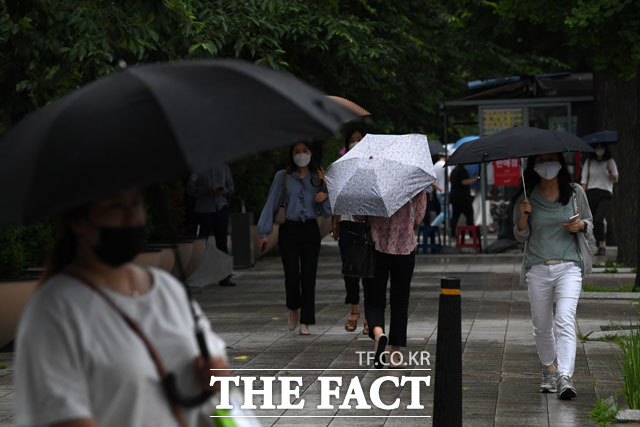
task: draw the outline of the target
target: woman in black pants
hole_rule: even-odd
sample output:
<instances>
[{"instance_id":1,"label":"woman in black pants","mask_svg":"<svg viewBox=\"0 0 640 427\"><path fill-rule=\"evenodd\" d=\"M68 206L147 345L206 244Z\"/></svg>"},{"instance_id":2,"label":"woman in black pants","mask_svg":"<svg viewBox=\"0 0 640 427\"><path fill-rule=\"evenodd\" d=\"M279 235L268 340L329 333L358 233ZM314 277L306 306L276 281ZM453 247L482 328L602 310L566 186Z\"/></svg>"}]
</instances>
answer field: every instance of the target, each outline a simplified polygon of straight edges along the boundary
<instances>
[{"instance_id":1,"label":"woman in black pants","mask_svg":"<svg viewBox=\"0 0 640 427\"><path fill-rule=\"evenodd\" d=\"M452 216L450 225L451 229L451 235L455 240L458 220L461 214L465 214L466 225L470 226L474 225L473 204L473 199L470 192L470 185L479 180L479 176L470 177L465 167L461 165L457 165L452 172L450 177L451 187L450 200L452 207Z\"/></svg>"},{"instance_id":2,"label":"woman in black pants","mask_svg":"<svg viewBox=\"0 0 640 427\"><path fill-rule=\"evenodd\" d=\"M316 219L318 215L328 216L331 212L326 191L323 171L315 167L312 161L312 153L310 143L300 142L291 146L289 154L290 168L276 172L267 200L260 217L258 227L260 238L258 242L259 250L263 251L267 242L267 236L272 232L274 217L280 205L282 190L282 180L286 178L286 183L284 200L286 205L285 223L279 226L278 241L285 276L286 305L290 312L288 327L292 331L300 321L300 335L310 335L308 325L315 324L315 284L321 237Z\"/></svg>"},{"instance_id":3,"label":"woman in black pants","mask_svg":"<svg viewBox=\"0 0 640 427\"><path fill-rule=\"evenodd\" d=\"M399 369L407 365L399 357L400 347L405 347L407 339L408 309L410 290L410 285L415 264L415 251L417 240L414 229L424 218L426 207L426 192L422 191L390 217L368 217L372 237L375 244L375 278L364 280L365 300L365 312L370 330L369 335L374 341L374 366L379 369L383 367L382 355L388 342L392 347L392 356L388 366ZM386 288L390 280L390 320L389 335L385 335Z\"/></svg>"},{"instance_id":4,"label":"woman in black pants","mask_svg":"<svg viewBox=\"0 0 640 427\"><path fill-rule=\"evenodd\" d=\"M590 208L593 214L594 230L594 235L598 248L596 255L601 256L606 255L605 242L605 230L604 221L612 202L612 196L613 186L618 180L618 169L615 161L611 156L607 145L601 144L595 145L595 152L590 154L584 165L582 170L581 183L586 192Z\"/></svg>"},{"instance_id":5,"label":"woman in black pants","mask_svg":"<svg viewBox=\"0 0 640 427\"><path fill-rule=\"evenodd\" d=\"M365 231L365 225L361 222L354 221L352 216L333 216L333 233L334 239L338 239L339 248L343 265L347 260L348 256L354 243L354 235L362 235ZM351 305L349 317L345 325L346 332L352 332L356 330L358 321L360 316L359 308L360 294L360 279L357 277L344 276L345 287L346 291L345 304ZM366 134L362 129L357 128L347 132L345 140L345 151L347 152L357 144ZM368 334L369 332L367 321L365 320L362 334Z\"/></svg>"}]
</instances>

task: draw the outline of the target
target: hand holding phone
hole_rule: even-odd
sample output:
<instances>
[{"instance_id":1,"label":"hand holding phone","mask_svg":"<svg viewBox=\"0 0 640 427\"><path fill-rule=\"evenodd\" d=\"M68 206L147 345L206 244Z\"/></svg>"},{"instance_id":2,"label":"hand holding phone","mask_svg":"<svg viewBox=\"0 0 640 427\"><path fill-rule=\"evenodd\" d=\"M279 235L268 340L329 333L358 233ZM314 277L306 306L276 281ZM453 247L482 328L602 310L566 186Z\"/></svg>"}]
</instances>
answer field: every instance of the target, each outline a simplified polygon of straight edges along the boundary
<instances>
[{"instance_id":1,"label":"hand holding phone","mask_svg":"<svg viewBox=\"0 0 640 427\"><path fill-rule=\"evenodd\" d=\"M571 222L576 220L579 219L580 215L578 214L574 214L576 215L571 216L568 220L567 222Z\"/></svg>"}]
</instances>

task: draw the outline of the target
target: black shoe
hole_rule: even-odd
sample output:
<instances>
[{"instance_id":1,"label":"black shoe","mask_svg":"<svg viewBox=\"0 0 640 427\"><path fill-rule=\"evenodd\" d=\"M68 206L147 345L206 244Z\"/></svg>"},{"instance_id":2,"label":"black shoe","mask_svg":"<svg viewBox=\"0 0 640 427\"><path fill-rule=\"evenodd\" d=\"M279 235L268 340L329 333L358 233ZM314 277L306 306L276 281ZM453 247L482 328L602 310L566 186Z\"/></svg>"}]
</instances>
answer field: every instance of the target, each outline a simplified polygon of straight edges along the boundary
<instances>
[{"instance_id":1,"label":"black shoe","mask_svg":"<svg viewBox=\"0 0 640 427\"><path fill-rule=\"evenodd\" d=\"M386 334L382 333L376 341L374 361L374 367L377 369L381 369L386 363L385 358L382 356L388 341L388 338Z\"/></svg>"},{"instance_id":2,"label":"black shoe","mask_svg":"<svg viewBox=\"0 0 640 427\"><path fill-rule=\"evenodd\" d=\"M606 249L602 247L599 247L596 253L596 256L602 256L606 255Z\"/></svg>"},{"instance_id":3,"label":"black shoe","mask_svg":"<svg viewBox=\"0 0 640 427\"><path fill-rule=\"evenodd\" d=\"M219 282L219 286L226 287L235 287L236 285L235 283L231 282L229 278L228 277Z\"/></svg>"}]
</instances>

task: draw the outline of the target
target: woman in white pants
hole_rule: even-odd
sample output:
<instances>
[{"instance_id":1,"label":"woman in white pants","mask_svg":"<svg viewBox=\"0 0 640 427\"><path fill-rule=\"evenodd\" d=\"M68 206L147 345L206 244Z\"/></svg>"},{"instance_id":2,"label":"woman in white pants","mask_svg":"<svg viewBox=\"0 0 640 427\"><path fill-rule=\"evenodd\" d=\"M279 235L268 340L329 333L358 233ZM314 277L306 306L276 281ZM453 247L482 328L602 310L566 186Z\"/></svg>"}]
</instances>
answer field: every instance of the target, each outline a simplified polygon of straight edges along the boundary
<instances>
[{"instance_id":1,"label":"woman in white pants","mask_svg":"<svg viewBox=\"0 0 640 427\"><path fill-rule=\"evenodd\" d=\"M572 382L577 344L575 322L577 306L582 284L582 276L591 271L591 253L585 236L593 230L592 216L583 187L570 183L570 176L562 155L557 152L529 157L524 175L527 193L517 197L514 212L514 233L517 240L525 243L521 281L528 286L532 314L533 332L539 357L543 366L540 392L557 392L560 399L570 399L578 396ZM555 328L558 336L554 333L553 302L555 298L556 303Z\"/></svg>"}]
</instances>

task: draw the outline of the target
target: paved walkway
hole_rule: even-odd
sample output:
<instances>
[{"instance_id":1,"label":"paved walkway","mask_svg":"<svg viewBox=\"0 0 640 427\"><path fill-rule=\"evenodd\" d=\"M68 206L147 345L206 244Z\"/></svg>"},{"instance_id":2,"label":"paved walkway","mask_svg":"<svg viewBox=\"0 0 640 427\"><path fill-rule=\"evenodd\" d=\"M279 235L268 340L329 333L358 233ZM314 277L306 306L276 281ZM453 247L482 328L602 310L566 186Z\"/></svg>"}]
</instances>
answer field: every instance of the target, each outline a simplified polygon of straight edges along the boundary
<instances>
[{"instance_id":1,"label":"paved walkway","mask_svg":"<svg viewBox=\"0 0 640 427\"><path fill-rule=\"evenodd\" d=\"M443 274L460 277L462 285L463 386L464 426L589 426L588 414L596 397L607 397L619 388L613 345L600 342L579 342L574 379L579 397L571 402L559 401L554 394L538 394L540 368L532 335L527 291L518 285L520 255L514 253L505 255L418 255L411 291L408 351L428 351L432 369L436 354L439 279ZM325 371L329 369L361 369L356 352L372 350L372 342L361 333L362 318L357 333L345 333L344 326L349 309L343 303L345 295L336 244L325 239L321 254L316 295L317 323L311 327L312 336L301 336L286 329L288 313L285 307L282 270L279 258L265 257L254 269L240 271L235 275L236 288L207 287L196 292L196 296L219 334L226 340L232 369L276 369L272 371L235 371L234 375L293 375L302 377L301 397L306 400L305 410L258 410L256 414L276 416L261 419L262 425L375 426L431 426L431 418L396 418L403 415L432 416L433 380L421 397L422 411L408 411L405 406L410 402L410 386L396 388L385 382L381 392L384 402L392 402L398 395L403 403L397 410L342 410L337 408L344 396L347 383L342 388L340 400L332 399L335 410L318 410L320 385L318 376L342 376L346 381L358 375L365 390L376 378L386 375L426 376L430 372L374 370L350 371ZM634 300L601 299L591 294L581 300L578 309L578 326L582 336L615 322L628 322L629 318L638 319ZM0 363L9 363L9 368L0 371L0 423L11 424L13 417L12 354L0 354ZM316 416L329 414L335 418L285 418L278 415ZM374 418L344 418L348 415L368 415ZM313 368L318 371L293 371Z\"/></svg>"}]
</instances>

